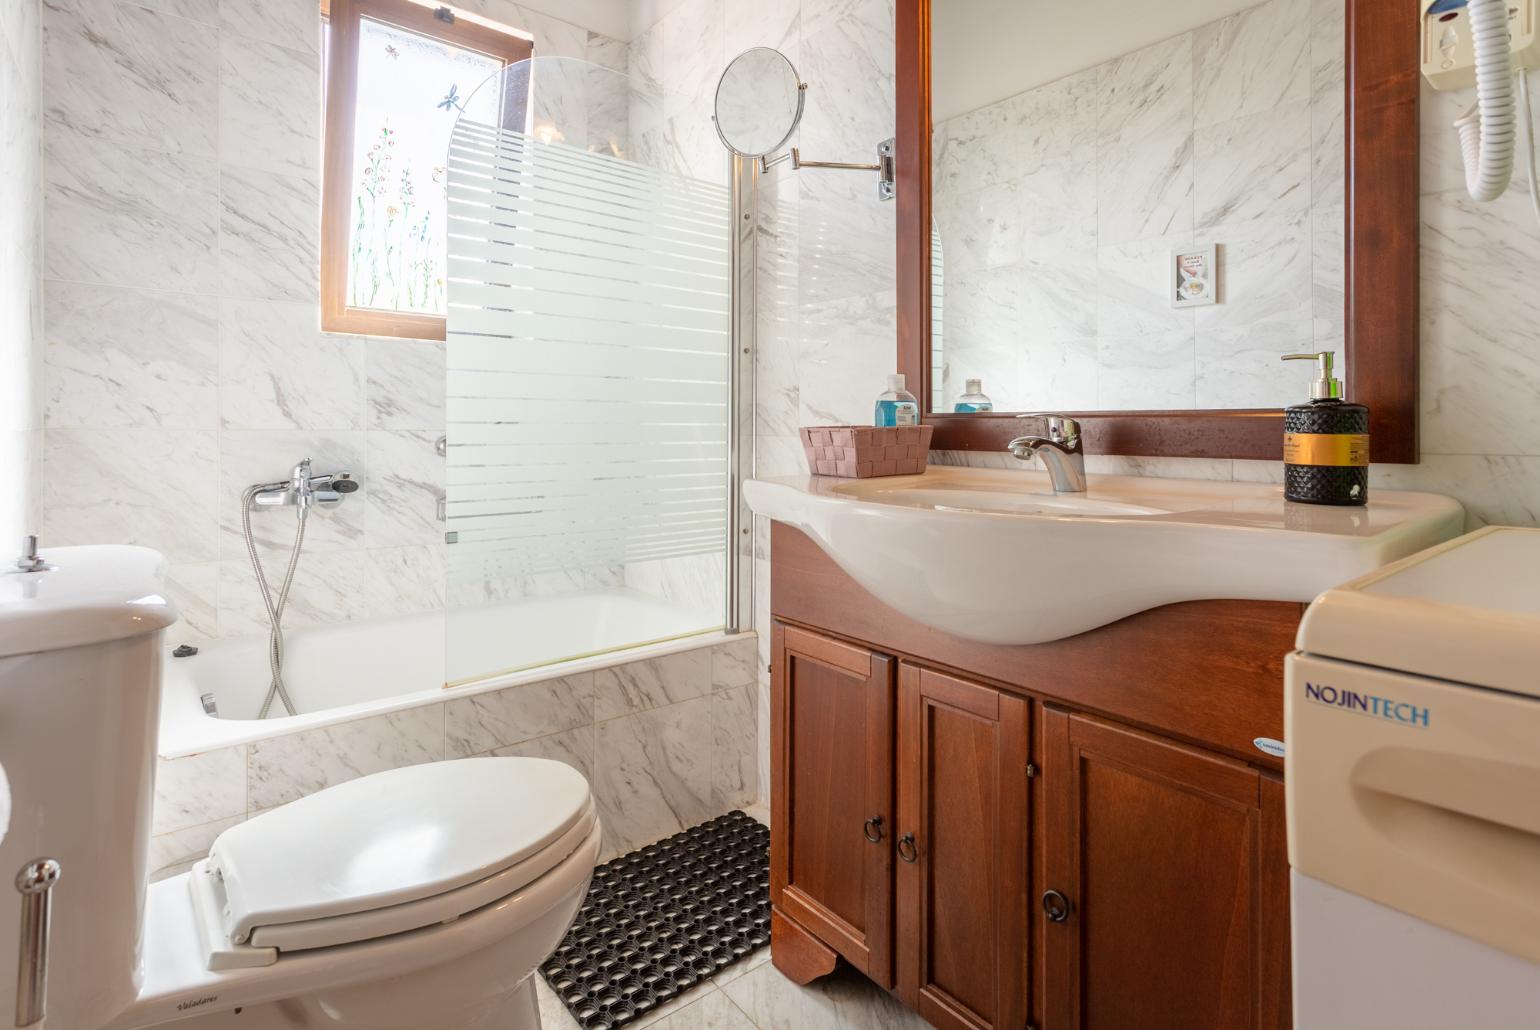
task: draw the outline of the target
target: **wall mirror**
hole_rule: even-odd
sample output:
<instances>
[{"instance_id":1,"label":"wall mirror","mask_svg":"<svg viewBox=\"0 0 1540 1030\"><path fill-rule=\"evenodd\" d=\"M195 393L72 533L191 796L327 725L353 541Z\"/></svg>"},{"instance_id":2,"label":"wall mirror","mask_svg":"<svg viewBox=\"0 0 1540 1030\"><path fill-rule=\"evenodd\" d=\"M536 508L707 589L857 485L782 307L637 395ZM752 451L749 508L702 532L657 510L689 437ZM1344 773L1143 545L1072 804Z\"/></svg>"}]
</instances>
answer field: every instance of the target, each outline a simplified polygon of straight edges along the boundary
<instances>
[{"instance_id":1,"label":"wall mirror","mask_svg":"<svg viewBox=\"0 0 1540 1030\"><path fill-rule=\"evenodd\" d=\"M747 158L762 158L772 155L788 142L801 119L804 102L804 87L791 61L777 50L762 47L748 50L731 61L720 78L715 97L715 125L722 142L734 153Z\"/></svg>"},{"instance_id":2,"label":"wall mirror","mask_svg":"<svg viewBox=\"0 0 1540 1030\"><path fill-rule=\"evenodd\" d=\"M899 0L898 117L900 365L924 403L942 449L998 449L1020 426L1011 413L1054 410L1082 417L1093 453L1278 458L1281 448L1281 407L1309 399L1309 370L1279 359L1297 351L1336 350L1355 398L1372 407L1375 461L1416 461L1417 21L1413 7L1361 0L1303 5L1282 0L1194 0L1178 9L1141 0L1091 0L1070 6L1039 0ZM991 411L968 388L978 379Z\"/></svg>"}]
</instances>

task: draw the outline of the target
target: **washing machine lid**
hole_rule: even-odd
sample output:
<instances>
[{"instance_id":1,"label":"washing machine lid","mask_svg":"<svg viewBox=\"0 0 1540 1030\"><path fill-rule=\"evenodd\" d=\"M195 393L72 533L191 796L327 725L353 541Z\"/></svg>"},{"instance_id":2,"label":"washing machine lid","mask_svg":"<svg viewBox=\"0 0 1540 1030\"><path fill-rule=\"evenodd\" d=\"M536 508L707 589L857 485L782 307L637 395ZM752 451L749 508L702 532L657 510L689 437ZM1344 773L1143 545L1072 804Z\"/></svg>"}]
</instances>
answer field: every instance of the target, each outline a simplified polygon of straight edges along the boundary
<instances>
[{"instance_id":1,"label":"washing machine lid","mask_svg":"<svg viewBox=\"0 0 1540 1030\"><path fill-rule=\"evenodd\" d=\"M212 846L207 867L220 882L223 934L232 943L314 948L401 931L399 913L415 913L417 927L443 921L516 891L562 859L560 842L582 841L595 821L587 780L566 764L534 758L474 758L414 766L369 775L313 794L226 830ZM357 917L383 913L383 923ZM422 904L429 899L443 899L443 905Z\"/></svg>"},{"instance_id":2,"label":"washing machine lid","mask_svg":"<svg viewBox=\"0 0 1540 1030\"><path fill-rule=\"evenodd\" d=\"M1297 648L1307 653L1405 673L1540 697L1540 572L1540 529L1490 527L1409 557L1322 594L1307 611L1297 636Z\"/></svg>"}]
</instances>

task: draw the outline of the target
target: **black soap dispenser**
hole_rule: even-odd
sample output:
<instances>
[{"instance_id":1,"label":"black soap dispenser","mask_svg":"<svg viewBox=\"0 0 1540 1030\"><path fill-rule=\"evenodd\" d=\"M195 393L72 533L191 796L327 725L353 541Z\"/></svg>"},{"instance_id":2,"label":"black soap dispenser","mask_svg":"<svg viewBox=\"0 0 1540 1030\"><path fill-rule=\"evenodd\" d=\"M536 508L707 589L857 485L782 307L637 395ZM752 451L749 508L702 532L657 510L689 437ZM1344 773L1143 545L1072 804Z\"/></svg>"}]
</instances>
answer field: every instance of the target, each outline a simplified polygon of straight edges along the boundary
<instances>
[{"instance_id":1,"label":"black soap dispenser","mask_svg":"<svg viewBox=\"0 0 1540 1030\"><path fill-rule=\"evenodd\" d=\"M1283 360L1316 360L1317 372L1311 387L1311 402L1286 408L1284 445L1285 495L1289 501L1323 505L1354 506L1366 504L1368 492L1369 442L1369 411L1366 406L1344 401L1342 382L1333 376L1334 352L1324 352L1284 355Z\"/></svg>"}]
</instances>

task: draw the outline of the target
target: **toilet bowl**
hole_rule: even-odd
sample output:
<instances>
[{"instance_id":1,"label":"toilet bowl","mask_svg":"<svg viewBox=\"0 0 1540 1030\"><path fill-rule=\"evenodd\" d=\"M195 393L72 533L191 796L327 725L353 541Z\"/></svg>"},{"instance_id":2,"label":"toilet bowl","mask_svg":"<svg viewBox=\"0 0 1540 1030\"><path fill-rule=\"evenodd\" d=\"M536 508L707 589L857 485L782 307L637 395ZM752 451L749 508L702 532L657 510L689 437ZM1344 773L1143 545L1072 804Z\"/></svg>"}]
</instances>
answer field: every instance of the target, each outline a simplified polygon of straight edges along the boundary
<instances>
[{"instance_id":1,"label":"toilet bowl","mask_svg":"<svg viewBox=\"0 0 1540 1030\"><path fill-rule=\"evenodd\" d=\"M530 975L554 951L581 904L599 851L601 829L583 776L562 763L533 758L474 758L392 770L353 780L275 809L226 831L192 871L151 886L146 909L144 985L134 1005L110 1025L116 1030L167 1025L193 1030L328 1027L379 1030L531 1030L539 1026Z\"/></svg>"},{"instance_id":2,"label":"toilet bowl","mask_svg":"<svg viewBox=\"0 0 1540 1030\"><path fill-rule=\"evenodd\" d=\"M164 559L140 547L92 547L49 550L47 572L0 576L0 752L11 787L12 820L0 837L0 874L52 858L63 872L44 894L50 933L23 938L18 904L0 909L0 995L0 1013L32 1004L11 970L46 970L40 1024L61 1030L350 1028L388 1030L536 1030L540 1024L531 975L556 948L581 906L600 848L600 826L586 779L563 763L531 758L474 758L425 764L360 777L263 813L225 831L191 871L146 887L162 634L177 616L161 589Z\"/></svg>"}]
</instances>

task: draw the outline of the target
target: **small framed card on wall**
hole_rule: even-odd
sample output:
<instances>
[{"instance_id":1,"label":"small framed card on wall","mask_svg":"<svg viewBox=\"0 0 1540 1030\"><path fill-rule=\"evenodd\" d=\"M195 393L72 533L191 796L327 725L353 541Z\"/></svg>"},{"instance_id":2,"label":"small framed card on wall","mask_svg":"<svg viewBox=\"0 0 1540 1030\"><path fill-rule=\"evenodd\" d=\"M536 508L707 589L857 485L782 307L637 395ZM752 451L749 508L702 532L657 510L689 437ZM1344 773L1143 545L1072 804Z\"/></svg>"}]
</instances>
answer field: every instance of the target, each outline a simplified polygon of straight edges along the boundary
<instances>
[{"instance_id":1,"label":"small framed card on wall","mask_svg":"<svg viewBox=\"0 0 1540 1030\"><path fill-rule=\"evenodd\" d=\"M1217 304L1219 294L1219 273L1217 261L1217 244L1208 247L1174 251L1171 261L1171 299L1174 307L1181 308Z\"/></svg>"}]
</instances>

